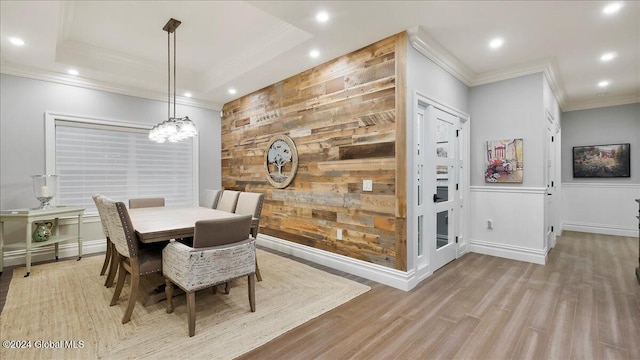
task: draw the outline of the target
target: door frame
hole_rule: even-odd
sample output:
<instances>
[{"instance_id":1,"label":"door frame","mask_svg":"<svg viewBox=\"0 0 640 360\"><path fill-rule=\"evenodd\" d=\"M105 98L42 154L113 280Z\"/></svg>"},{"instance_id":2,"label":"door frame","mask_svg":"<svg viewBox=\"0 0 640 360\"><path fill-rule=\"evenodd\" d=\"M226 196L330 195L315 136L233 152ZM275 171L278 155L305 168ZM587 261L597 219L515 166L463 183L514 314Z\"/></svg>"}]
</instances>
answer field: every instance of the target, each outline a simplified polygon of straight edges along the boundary
<instances>
[{"instance_id":1,"label":"door frame","mask_svg":"<svg viewBox=\"0 0 640 360\"><path fill-rule=\"evenodd\" d=\"M459 118L461 130L459 138L460 150L464 165L460 177L459 189L461 198L459 204L460 208L458 213L459 235L456 251L456 259L468 251L469 235L470 206L466 203L470 200L470 116L463 112L416 91L413 95L411 103L411 120L407 125L407 163L411 165L407 170L412 172L407 176L407 204L409 205L407 217L407 268L415 277L416 284L422 281L433 273L430 260L421 263L418 258L418 233L417 229L418 223L417 219L419 215L427 215L418 211L417 198L417 191L418 183L417 179L418 165L418 159L416 155L417 147L417 130L418 113L421 106L425 108L431 106ZM430 259L430 252L423 255ZM431 200L428 197L422 200ZM428 247L424 251L430 251Z\"/></svg>"}]
</instances>

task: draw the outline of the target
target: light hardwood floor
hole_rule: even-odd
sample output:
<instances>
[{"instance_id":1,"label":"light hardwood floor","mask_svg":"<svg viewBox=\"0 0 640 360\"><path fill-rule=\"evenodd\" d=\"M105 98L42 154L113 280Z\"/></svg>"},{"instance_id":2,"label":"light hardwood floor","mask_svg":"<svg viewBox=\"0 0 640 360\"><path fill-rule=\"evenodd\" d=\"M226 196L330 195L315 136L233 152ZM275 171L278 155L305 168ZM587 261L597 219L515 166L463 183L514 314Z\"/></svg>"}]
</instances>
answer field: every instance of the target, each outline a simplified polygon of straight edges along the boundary
<instances>
[{"instance_id":1,"label":"light hardwood floor","mask_svg":"<svg viewBox=\"0 0 640 360\"><path fill-rule=\"evenodd\" d=\"M640 286L636 280L634 270L638 265L638 238L618 237L571 232L565 232L549 255L548 264L544 266L476 254L468 254L444 267L410 292L405 292L313 264L309 264L369 285L371 291L299 327L244 355L239 359L610 359L640 359ZM0 280L0 309L4 303L12 271L6 268ZM188 357L197 358L197 354L184 354ZM217 343L203 346L222 346Z\"/></svg>"},{"instance_id":2,"label":"light hardwood floor","mask_svg":"<svg viewBox=\"0 0 640 360\"><path fill-rule=\"evenodd\" d=\"M240 359L606 359L640 359L640 286L636 281L634 268L638 266L638 239L571 232L565 232L549 255L548 264L544 266L476 254L468 254L442 268L409 293L373 283L371 291L303 325L244 355Z\"/></svg>"}]
</instances>

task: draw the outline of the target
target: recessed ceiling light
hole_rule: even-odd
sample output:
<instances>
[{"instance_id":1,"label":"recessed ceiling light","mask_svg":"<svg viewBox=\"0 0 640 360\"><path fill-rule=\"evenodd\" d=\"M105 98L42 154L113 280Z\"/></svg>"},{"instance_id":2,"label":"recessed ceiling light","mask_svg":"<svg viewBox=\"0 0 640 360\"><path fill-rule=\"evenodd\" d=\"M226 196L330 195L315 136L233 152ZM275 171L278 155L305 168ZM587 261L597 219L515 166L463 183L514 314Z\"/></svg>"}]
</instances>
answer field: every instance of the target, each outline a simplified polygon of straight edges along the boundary
<instances>
[{"instance_id":1,"label":"recessed ceiling light","mask_svg":"<svg viewBox=\"0 0 640 360\"><path fill-rule=\"evenodd\" d=\"M325 11L319 11L316 16L316 20L321 23L327 22L329 19L329 14Z\"/></svg>"},{"instance_id":2,"label":"recessed ceiling light","mask_svg":"<svg viewBox=\"0 0 640 360\"><path fill-rule=\"evenodd\" d=\"M233 95L237 93L236 89L232 88L231 87L228 91L229 94Z\"/></svg>"},{"instance_id":3,"label":"recessed ceiling light","mask_svg":"<svg viewBox=\"0 0 640 360\"><path fill-rule=\"evenodd\" d=\"M192 95L190 92L186 92L185 91L184 96L189 98L193 96Z\"/></svg>"},{"instance_id":4,"label":"recessed ceiling light","mask_svg":"<svg viewBox=\"0 0 640 360\"><path fill-rule=\"evenodd\" d=\"M80 74L79 73L77 70L73 69L70 69L66 72L68 72L68 74L76 76Z\"/></svg>"},{"instance_id":5,"label":"recessed ceiling light","mask_svg":"<svg viewBox=\"0 0 640 360\"><path fill-rule=\"evenodd\" d=\"M605 6L603 9L603 13L607 15L615 14L616 13L623 7L624 3L622 2L615 2Z\"/></svg>"},{"instance_id":6,"label":"recessed ceiling light","mask_svg":"<svg viewBox=\"0 0 640 360\"><path fill-rule=\"evenodd\" d=\"M605 62L609 61L613 59L617 56L617 53L613 52L607 52L609 53L604 53L600 58L601 61Z\"/></svg>"},{"instance_id":7,"label":"recessed ceiling light","mask_svg":"<svg viewBox=\"0 0 640 360\"><path fill-rule=\"evenodd\" d=\"M607 81L600 81L598 84L599 87L604 88L608 86L609 84L609 82Z\"/></svg>"},{"instance_id":8,"label":"recessed ceiling light","mask_svg":"<svg viewBox=\"0 0 640 360\"><path fill-rule=\"evenodd\" d=\"M318 50L314 49L310 51L309 56L313 58L315 58L319 57L320 53Z\"/></svg>"},{"instance_id":9,"label":"recessed ceiling light","mask_svg":"<svg viewBox=\"0 0 640 360\"><path fill-rule=\"evenodd\" d=\"M494 49L500 48L504 43L504 40L501 38L496 38L492 40L491 40L489 44L490 47Z\"/></svg>"},{"instance_id":10,"label":"recessed ceiling light","mask_svg":"<svg viewBox=\"0 0 640 360\"><path fill-rule=\"evenodd\" d=\"M16 46L24 46L25 44L24 40L21 39L16 37L10 37L9 39L10 43Z\"/></svg>"}]
</instances>

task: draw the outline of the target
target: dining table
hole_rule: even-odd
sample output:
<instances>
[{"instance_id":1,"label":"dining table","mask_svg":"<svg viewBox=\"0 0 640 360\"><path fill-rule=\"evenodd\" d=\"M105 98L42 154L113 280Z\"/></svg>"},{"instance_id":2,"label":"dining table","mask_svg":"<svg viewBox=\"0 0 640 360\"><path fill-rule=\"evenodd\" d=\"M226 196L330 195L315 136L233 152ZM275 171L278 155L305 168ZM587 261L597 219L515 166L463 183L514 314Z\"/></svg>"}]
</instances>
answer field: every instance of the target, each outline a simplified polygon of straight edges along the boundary
<instances>
[{"instance_id":1,"label":"dining table","mask_svg":"<svg viewBox=\"0 0 640 360\"><path fill-rule=\"evenodd\" d=\"M168 243L171 239L180 239L194 236L196 222L202 220L233 218L243 216L237 214L215 209L200 207L149 207L145 208L136 208L127 210L139 241L146 244L164 242ZM164 283L161 284L149 294L145 306L154 304L165 299ZM181 292L175 291L174 296Z\"/></svg>"},{"instance_id":2,"label":"dining table","mask_svg":"<svg viewBox=\"0 0 640 360\"><path fill-rule=\"evenodd\" d=\"M128 209L128 211L138 239L143 243L149 243L164 242L174 239L190 237L194 237L195 223L198 221L203 220L231 218L242 216L234 213L203 207L168 207L153 207Z\"/></svg>"}]
</instances>

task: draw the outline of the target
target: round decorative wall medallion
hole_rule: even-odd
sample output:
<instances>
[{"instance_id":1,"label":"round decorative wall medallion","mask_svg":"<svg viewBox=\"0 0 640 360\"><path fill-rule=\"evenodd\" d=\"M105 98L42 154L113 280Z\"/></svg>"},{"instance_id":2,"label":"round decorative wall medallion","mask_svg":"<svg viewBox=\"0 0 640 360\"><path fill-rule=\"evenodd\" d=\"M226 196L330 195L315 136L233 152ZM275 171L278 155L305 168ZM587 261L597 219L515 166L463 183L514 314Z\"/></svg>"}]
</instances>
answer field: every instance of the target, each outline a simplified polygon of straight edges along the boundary
<instances>
[{"instance_id":1,"label":"round decorative wall medallion","mask_svg":"<svg viewBox=\"0 0 640 360\"><path fill-rule=\"evenodd\" d=\"M298 165L298 156L296 147L292 139L285 135L276 135L271 139L266 148L264 164L267 175L267 179L271 185L277 188L285 188L292 182L296 174Z\"/></svg>"}]
</instances>

